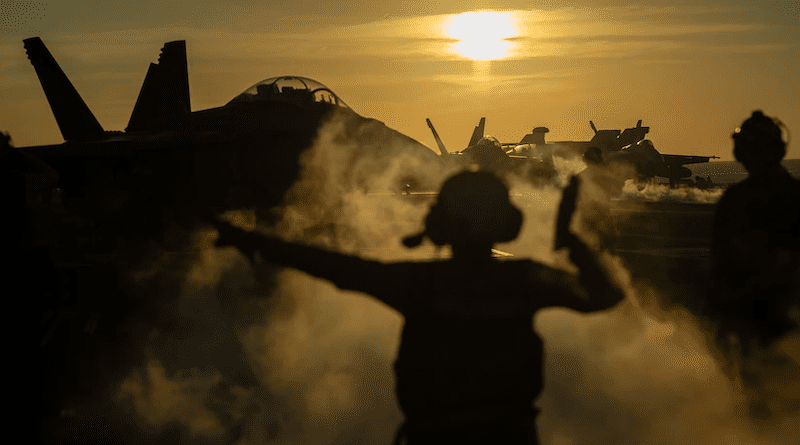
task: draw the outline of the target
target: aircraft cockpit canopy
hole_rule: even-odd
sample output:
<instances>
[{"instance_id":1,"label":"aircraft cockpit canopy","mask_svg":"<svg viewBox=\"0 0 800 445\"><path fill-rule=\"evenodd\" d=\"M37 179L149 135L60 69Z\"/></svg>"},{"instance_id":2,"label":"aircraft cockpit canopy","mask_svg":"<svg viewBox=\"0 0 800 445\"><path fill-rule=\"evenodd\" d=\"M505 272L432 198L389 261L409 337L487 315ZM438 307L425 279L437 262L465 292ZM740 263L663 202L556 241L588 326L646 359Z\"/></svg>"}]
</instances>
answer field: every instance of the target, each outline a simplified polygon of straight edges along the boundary
<instances>
[{"instance_id":1,"label":"aircraft cockpit canopy","mask_svg":"<svg viewBox=\"0 0 800 445\"><path fill-rule=\"evenodd\" d=\"M302 106L313 103L326 103L342 107L349 108L337 95L324 85L312 79L296 76L282 76L267 79L257 83L235 97L226 105L259 101L272 102L288 102Z\"/></svg>"},{"instance_id":2,"label":"aircraft cockpit canopy","mask_svg":"<svg viewBox=\"0 0 800 445\"><path fill-rule=\"evenodd\" d=\"M638 145L646 149L651 150L655 150L654 145L650 140L646 139L642 139L635 144Z\"/></svg>"}]
</instances>

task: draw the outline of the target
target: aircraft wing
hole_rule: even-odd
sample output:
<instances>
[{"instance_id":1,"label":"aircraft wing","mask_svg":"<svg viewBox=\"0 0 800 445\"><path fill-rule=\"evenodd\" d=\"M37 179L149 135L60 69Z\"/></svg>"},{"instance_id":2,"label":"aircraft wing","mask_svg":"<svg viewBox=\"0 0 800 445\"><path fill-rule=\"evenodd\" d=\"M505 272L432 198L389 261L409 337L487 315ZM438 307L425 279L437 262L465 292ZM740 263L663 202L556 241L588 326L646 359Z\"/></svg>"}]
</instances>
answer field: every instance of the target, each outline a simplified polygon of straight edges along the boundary
<instances>
[{"instance_id":1,"label":"aircraft wing","mask_svg":"<svg viewBox=\"0 0 800 445\"><path fill-rule=\"evenodd\" d=\"M680 155L662 154L663 157L666 164L671 165L681 165L703 163L709 162L710 159L720 159L716 156L702 156Z\"/></svg>"}]
</instances>

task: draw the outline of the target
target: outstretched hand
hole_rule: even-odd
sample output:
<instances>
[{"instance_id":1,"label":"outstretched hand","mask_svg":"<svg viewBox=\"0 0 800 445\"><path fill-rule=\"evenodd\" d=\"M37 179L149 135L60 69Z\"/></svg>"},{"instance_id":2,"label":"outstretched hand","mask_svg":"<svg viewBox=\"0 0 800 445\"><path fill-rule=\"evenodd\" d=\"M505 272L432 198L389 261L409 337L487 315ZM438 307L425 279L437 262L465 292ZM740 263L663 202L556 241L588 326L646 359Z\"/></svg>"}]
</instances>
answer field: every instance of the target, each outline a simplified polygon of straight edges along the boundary
<instances>
[{"instance_id":1,"label":"outstretched hand","mask_svg":"<svg viewBox=\"0 0 800 445\"><path fill-rule=\"evenodd\" d=\"M214 226L217 230L219 235L214 245L216 248L220 248L232 246L237 248L249 258L253 261L255 250L251 242L247 242L246 237L251 231L242 229L221 218L209 210L200 210L198 216L201 220Z\"/></svg>"}]
</instances>

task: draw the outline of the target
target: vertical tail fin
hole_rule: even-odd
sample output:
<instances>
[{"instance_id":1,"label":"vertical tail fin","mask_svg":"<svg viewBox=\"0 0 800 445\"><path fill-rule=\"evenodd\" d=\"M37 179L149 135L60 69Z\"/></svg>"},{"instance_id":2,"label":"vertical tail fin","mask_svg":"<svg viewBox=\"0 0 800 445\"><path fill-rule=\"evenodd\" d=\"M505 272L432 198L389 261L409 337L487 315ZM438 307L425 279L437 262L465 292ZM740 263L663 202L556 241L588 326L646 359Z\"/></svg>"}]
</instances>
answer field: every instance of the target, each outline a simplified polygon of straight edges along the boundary
<instances>
[{"instance_id":1,"label":"vertical tail fin","mask_svg":"<svg viewBox=\"0 0 800 445\"><path fill-rule=\"evenodd\" d=\"M439 136L430 120L426 118L426 122L432 132L442 156L446 156L449 154L442 141Z\"/></svg>"},{"instance_id":2,"label":"vertical tail fin","mask_svg":"<svg viewBox=\"0 0 800 445\"><path fill-rule=\"evenodd\" d=\"M65 140L91 140L103 136L104 130L39 37L34 37L23 40L24 47L35 70L60 130Z\"/></svg>"},{"instance_id":3,"label":"vertical tail fin","mask_svg":"<svg viewBox=\"0 0 800 445\"><path fill-rule=\"evenodd\" d=\"M598 147L605 153L611 151L617 151L622 147L619 143L620 130L598 130L597 132L589 142L588 147Z\"/></svg>"},{"instance_id":4,"label":"vertical tail fin","mask_svg":"<svg viewBox=\"0 0 800 445\"><path fill-rule=\"evenodd\" d=\"M189 90L187 61L185 41L173 41L164 44L157 64L151 63L145 78L127 127L125 131L131 131L179 127L185 124L191 111Z\"/></svg>"},{"instance_id":5,"label":"vertical tail fin","mask_svg":"<svg viewBox=\"0 0 800 445\"><path fill-rule=\"evenodd\" d=\"M619 145L624 146L637 143L642 140L649 131L649 127L641 127L642 120L638 120L636 127L630 128L625 129L619 137Z\"/></svg>"},{"instance_id":6,"label":"vertical tail fin","mask_svg":"<svg viewBox=\"0 0 800 445\"><path fill-rule=\"evenodd\" d=\"M482 117L479 123L475 128L472 135L467 147L476 145L484 135L485 117Z\"/></svg>"}]
</instances>

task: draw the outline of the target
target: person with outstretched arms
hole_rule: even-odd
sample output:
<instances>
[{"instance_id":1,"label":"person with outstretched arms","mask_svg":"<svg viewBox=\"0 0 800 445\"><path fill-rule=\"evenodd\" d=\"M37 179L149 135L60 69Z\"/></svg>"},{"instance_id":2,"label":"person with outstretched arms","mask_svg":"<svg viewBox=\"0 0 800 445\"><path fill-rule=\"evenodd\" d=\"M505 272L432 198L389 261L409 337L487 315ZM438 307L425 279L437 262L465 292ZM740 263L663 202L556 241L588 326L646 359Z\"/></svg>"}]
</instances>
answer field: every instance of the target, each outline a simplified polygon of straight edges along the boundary
<instances>
[{"instance_id":1,"label":"person with outstretched arms","mask_svg":"<svg viewBox=\"0 0 800 445\"><path fill-rule=\"evenodd\" d=\"M625 297L593 253L569 228L580 181L575 177L565 190L557 222L556 249L567 248L579 272L575 275L528 259L500 260L491 255L494 244L514 240L520 231L523 215L509 200L508 188L496 175L481 171L463 171L446 180L427 216L424 231L403 241L407 247L416 247L427 238L439 246L450 245L453 257L445 260L385 263L282 240L253 231L247 231L215 218L214 223L220 232L216 247L234 246L254 261L257 253L265 261L293 268L329 281L341 289L367 293L400 313L405 320L395 365L397 401L406 419L397 432L395 444L537 444L535 400L543 388L543 342L532 328L532 317L538 309L559 306L586 313L611 309Z\"/></svg>"}]
</instances>

